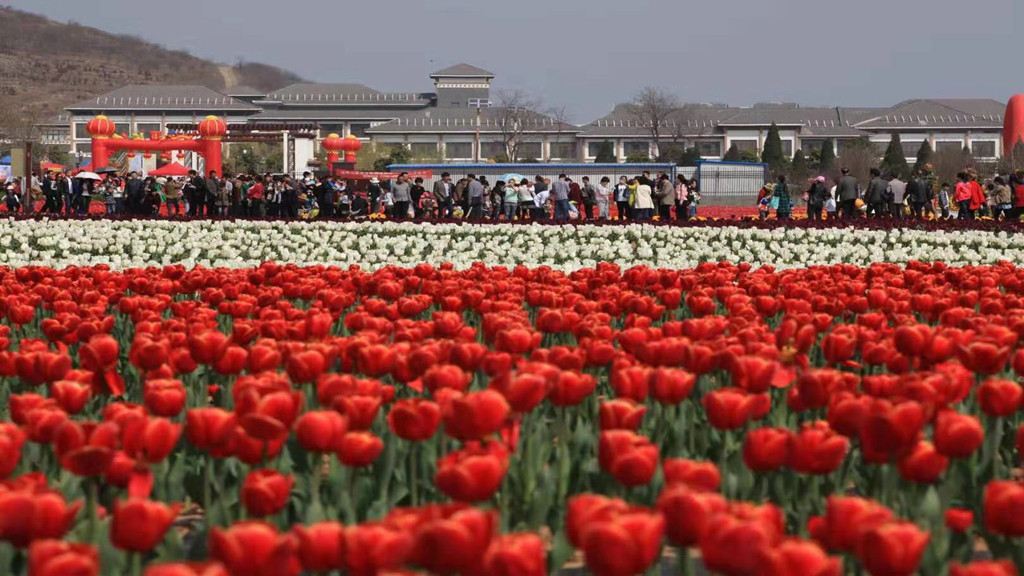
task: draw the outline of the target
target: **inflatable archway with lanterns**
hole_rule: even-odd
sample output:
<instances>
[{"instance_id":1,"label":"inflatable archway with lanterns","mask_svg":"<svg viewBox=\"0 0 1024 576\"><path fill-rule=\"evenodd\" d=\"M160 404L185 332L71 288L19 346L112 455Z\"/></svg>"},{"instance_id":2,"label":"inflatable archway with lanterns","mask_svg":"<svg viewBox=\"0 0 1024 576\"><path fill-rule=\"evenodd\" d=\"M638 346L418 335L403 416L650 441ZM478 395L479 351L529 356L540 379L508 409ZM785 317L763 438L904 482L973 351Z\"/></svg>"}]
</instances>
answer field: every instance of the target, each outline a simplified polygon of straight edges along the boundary
<instances>
[{"instance_id":1,"label":"inflatable archway with lanterns","mask_svg":"<svg viewBox=\"0 0 1024 576\"><path fill-rule=\"evenodd\" d=\"M205 159L205 173L214 172L222 175L222 140L227 132L227 123L217 116L208 116L198 124L198 137L189 135L171 136L158 132L152 132L148 139L140 138L126 138L116 134L116 127L113 121L102 114L89 121L86 127L92 139L92 166L97 167L107 166L112 153L116 151L141 152L147 153L159 152L167 155L177 150L180 158L185 150L200 154Z\"/></svg>"},{"instance_id":2,"label":"inflatable archway with lanterns","mask_svg":"<svg viewBox=\"0 0 1024 576\"><path fill-rule=\"evenodd\" d=\"M334 164L340 161L340 152L345 152L344 160L346 163L355 164L356 160L356 153L362 148L362 143L359 139L352 135L342 138L336 133L331 133L322 141L321 145L327 153L327 163L329 168L333 168Z\"/></svg>"}]
</instances>

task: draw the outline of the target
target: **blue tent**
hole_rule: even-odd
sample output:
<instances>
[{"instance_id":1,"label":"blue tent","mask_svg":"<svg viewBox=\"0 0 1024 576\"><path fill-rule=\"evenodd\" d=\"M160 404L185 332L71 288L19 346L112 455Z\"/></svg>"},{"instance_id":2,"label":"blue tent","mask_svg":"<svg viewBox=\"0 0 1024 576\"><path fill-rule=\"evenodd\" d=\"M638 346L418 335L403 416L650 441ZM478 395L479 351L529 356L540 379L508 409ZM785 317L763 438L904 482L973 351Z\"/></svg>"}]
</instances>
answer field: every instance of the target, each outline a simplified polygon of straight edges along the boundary
<instances>
[{"instance_id":1,"label":"blue tent","mask_svg":"<svg viewBox=\"0 0 1024 576\"><path fill-rule=\"evenodd\" d=\"M10 165L12 160L12 159L10 155L5 155L7 156L0 157L0 164L5 165Z\"/></svg>"}]
</instances>

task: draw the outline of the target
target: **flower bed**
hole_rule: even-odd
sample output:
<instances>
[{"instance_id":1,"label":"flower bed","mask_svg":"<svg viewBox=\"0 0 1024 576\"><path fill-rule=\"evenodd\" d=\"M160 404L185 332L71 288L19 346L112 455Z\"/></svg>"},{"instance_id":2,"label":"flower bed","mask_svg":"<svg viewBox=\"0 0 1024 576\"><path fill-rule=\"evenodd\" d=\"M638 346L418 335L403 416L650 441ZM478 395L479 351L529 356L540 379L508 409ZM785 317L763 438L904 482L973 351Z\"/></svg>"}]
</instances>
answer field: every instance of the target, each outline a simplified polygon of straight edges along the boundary
<instances>
[{"instance_id":1,"label":"flower bed","mask_svg":"<svg viewBox=\"0 0 1024 576\"><path fill-rule=\"evenodd\" d=\"M267 264L254 269L154 268L117 272L101 268L0 270L0 573L107 574L275 576L343 570L352 575L430 573L540 576L580 560L597 576L642 574L670 549L684 574L699 565L725 575L934 574L1011 574L1024 564L1024 484L1013 479L1024 443L1018 375L1024 372L1024 269L1006 265L971 268L916 264L773 271L718 263L680 271L601 266L565 274L548 269L394 267L379 271ZM975 555L977 537L997 559L963 567Z\"/></svg>"},{"instance_id":2,"label":"flower bed","mask_svg":"<svg viewBox=\"0 0 1024 576\"><path fill-rule=\"evenodd\" d=\"M364 223L217 221L172 222L156 220L103 221L47 220L8 220L5 234L0 240L0 264L14 266L44 264L56 268L106 263L117 269L174 264L232 267L254 266L266 261L307 265L323 264L358 265L372 270L388 265L411 266L424 262L438 265L449 262L462 269L479 262L494 266L550 266L563 271L593 266L600 262L684 269L705 262L727 261L786 267L847 263L865 266L875 262L942 261L952 265L989 264L1004 261L1024 264L1024 236L1002 231L952 231L900 229L731 226L643 226L554 226Z\"/></svg>"}]
</instances>

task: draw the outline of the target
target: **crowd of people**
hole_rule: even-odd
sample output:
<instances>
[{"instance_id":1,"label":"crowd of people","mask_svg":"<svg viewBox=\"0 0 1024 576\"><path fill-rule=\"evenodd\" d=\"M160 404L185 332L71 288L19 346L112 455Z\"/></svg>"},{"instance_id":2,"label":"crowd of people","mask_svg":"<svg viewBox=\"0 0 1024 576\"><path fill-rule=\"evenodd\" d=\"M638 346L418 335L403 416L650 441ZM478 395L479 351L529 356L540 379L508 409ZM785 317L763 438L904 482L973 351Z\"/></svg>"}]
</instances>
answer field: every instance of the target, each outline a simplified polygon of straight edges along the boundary
<instances>
[{"instance_id":1,"label":"crowd of people","mask_svg":"<svg viewBox=\"0 0 1024 576\"><path fill-rule=\"evenodd\" d=\"M447 171L427 190L423 180L401 172L394 180L351 181L331 176L316 178L308 171L300 178L270 174L221 177L215 171L203 176L191 170L186 178L154 177L132 172L123 176L112 174L100 180L84 179L56 171L32 176L32 198L42 198L42 214L76 216L90 213L90 205L99 201L107 215L215 217L343 218L452 219L507 221L634 220L638 221L684 219L696 216L700 197L696 180L688 180L681 175L674 181L664 172L654 177L647 171L633 178L621 177L614 183L607 176L594 183L586 175L577 182L563 173L553 180L542 176L500 179L491 184L485 176L468 175L455 181ZM8 212L20 211L25 196L19 181L5 185L5 199Z\"/></svg>"},{"instance_id":2,"label":"crowd of people","mask_svg":"<svg viewBox=\"0 0 1024 576\"><path fill-rule=\"evenodd\" d=\"M967 169L959 173L955 183L938 182L931 170L927 168L913 172L907 180L893 174L884 175L879 168L871 169L869 181L863 187L846 167L830 184L825 176L817 176L801 188L801 199L806 205L809 220L870 217L875 218L930 218L971 220L980 217L1007 220L1019 220L1024 213L1024 171L1015 172L1006 177L999 175L984 180L973 170ZM784 175L779 175L775 182L766 183L757 196L760 217L766 220L773 212L777 219L791 219L794 206L799 202L793 197L794 191Z\"/></svg>"}]
</instances>

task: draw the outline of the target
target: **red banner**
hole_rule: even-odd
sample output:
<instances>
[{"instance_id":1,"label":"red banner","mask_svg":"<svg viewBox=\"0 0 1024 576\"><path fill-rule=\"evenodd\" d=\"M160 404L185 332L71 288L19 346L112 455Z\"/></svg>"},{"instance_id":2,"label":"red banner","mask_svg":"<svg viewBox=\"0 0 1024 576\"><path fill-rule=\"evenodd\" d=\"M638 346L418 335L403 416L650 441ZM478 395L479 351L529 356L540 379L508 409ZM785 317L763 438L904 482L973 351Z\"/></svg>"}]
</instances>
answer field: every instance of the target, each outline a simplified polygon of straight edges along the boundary
<instances>
[{"instance_id":1,"label":"red banner","mask_svg":"<svg viewBox=\"0 0 1024 576\"><path fill-rule=\"evenodd\" d=\"M397 179L400 173L382 172L366 172L351 170L334 170L333 175L338 178L356 180L368 180L372 178L376 178L380 180L388 180ZM424 170L420 171L411 171L406 173L410 179L421 178L427 179L432 177L432 170Z\"/></svg>"}]
</instances>

